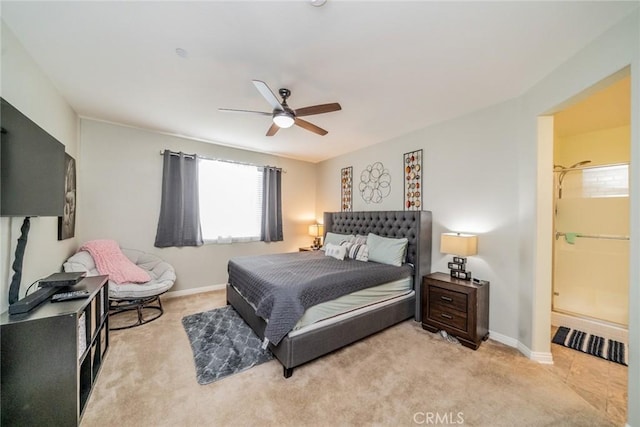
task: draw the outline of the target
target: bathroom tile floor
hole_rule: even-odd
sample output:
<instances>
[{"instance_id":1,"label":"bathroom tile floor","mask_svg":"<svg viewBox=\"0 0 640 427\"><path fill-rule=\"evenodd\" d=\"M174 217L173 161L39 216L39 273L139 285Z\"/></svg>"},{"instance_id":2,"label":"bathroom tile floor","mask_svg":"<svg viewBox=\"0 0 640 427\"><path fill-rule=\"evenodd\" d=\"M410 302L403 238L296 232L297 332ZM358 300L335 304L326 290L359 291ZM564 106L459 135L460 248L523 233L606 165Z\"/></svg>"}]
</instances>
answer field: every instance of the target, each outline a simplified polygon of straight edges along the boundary
<instances>
[{"instance_id":1,"label":"bathroom tile floor","mask_svg":"<svg viewBox=\"0 0 640 427\"><path fill-rule=\"evenodd\" d=\"M611 421L621 426L625 426L627 411L627 389L628 367L552 343L551 348L554 364L550 366L551 371L560 377L568 385L594 407L604 412ZM557 328L553 327L551 337L555 334Z\"/></svg>"}]
</instances>

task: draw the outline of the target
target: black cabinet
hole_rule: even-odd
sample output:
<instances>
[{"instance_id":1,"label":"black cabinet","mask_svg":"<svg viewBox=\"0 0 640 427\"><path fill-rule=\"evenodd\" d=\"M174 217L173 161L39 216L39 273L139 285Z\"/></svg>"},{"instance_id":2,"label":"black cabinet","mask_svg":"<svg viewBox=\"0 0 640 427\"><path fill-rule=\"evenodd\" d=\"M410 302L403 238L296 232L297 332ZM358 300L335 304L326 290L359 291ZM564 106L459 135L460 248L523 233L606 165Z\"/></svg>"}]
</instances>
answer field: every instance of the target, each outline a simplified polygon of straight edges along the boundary
<instances>
[{"instance_id":1,"label":"black cabinet","mask_svg":"<svg viewBox=\"0 0 640 427\"><path fill-rule=\"evenodd\" d=\"M55 303L47 301L30 312L22 315L10 315L6 312L0 316L1 333L1 425L54 425L67 426L78 425L98 374L109 345L108 310L108 276L95 276L82 279L73 289L87 289L90 293L88 298Z\"/></svg>"}]
</instances>

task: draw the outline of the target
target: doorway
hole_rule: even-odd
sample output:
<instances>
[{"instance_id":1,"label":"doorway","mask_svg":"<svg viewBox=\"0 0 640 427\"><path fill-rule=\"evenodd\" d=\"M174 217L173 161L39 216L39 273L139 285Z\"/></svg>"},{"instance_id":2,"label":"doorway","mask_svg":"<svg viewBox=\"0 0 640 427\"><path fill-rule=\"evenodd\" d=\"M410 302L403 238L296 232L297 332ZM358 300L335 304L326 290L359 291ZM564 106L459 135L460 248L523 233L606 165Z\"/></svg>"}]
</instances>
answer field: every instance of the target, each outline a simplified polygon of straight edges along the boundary
<instances>
[{"instance_id":1,"label":"doorway","mask_svg":"<svg viewBox=\"0 0 640 427\"><path fill-rule=\"evenodd\" d=\"M630 137L630 77L628 74L554 115L553 180L554 184L553 219L554 226L553 245L553 265L552 325L569 327L617 341L628 342L629 272L629 187Z\"/></svg>"}]
</instances>

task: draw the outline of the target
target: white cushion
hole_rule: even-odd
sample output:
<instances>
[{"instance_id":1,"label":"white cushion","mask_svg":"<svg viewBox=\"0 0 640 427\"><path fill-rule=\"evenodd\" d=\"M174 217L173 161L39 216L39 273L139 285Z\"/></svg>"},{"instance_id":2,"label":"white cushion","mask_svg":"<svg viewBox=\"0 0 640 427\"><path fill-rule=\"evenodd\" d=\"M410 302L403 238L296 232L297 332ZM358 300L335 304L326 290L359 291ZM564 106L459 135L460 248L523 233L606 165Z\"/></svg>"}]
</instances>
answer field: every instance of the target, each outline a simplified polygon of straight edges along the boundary
<instances>
[{"instance_id":1,"label":"white cushion","mask_svg":"<svg viewBox=\"0 0 640 427\"><path fill-rule=\"evenodd\" d=\"M135 250L122 248L122 251L134 264L148 272L152 279L148 282L144 283L127 283L117 284L110 280L109 283L109 297L113 299L130 299L148 297L161 294L169 290L173 285L176 279L175 270L171 265L155 255ZM68 259L63 265L64 272L74 272L85 271L89 277L99 275L94 260L88 252L84 251L80 251Z\"/></svg>"},{"instance_id":2,"label":"white cushion","mask_svg":"<svg viewBox=\"0 0 640 427\"><path fill-rule=\"evenodd\" d=\"M367 244L351 244L348 249L347 257L354 260L367 262L369 258L369 250Z\"/></svg>"},{"instance_id":3,"label":"white cushion","mask_svg":"<svg viewBox=\"0 0 640 427\"><path fill-rule=\"evenodd\" d=\"M369 251L369 261L372 261L397 266L401 266L405 259L408 242L408 238L402 238L398 239L394 238L388 238L379 236L373 233L369 233L367 239L367 244Z\"/></svg>"},{"instance_id":4,"label":"white cushion","mask_svg":"<svg viewBox=\"0 0 640 427\"><path fill-rule=\"evenodd\" d=\"M330 244L325 245L325 256L330 256L336 259L340 260L344 260L346 253L347 249L346 247L341 245L337 245L329 243Z\"/></svg>"},{"instance_id":5,"label":"white cushion","mask_svg":"<svg viewBox=\"0 0 640 427\"><path fill-rule=\"evenodd\" d=\"M324 245L322 249L325 250L325 249L328 244L339 245L341 242L346 241L350 241L356 237L353 235L341 234L329 232L327 232L324 239Z\"/></svg>"}]
</instances>

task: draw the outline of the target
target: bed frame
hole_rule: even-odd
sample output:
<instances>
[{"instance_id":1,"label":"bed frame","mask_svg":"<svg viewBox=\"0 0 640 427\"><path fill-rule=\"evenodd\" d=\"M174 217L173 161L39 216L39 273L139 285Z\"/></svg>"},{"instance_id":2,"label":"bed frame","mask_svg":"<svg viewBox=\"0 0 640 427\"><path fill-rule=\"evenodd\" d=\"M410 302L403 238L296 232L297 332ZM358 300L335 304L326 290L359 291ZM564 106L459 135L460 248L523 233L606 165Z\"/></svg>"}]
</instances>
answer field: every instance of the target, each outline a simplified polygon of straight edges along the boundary
<instances>
[{"instance_id":1,"label":"bed frame","mask_svg":"<svg viewBox=\"0 0 640 427\"><path fill-rule=\"evenodd\" d=\"M401 238L408 238L407 261L415 266L413 279L415 296L353 316L339 322L301 334L292 337L288 335L276 346L269 344L269 348L284 367L284 378L289 378L296 367L412 317L418 322L421 318L420 294L422 277L430 273L431 255L432 225L431 211L364 211L362 212L324 212L325 232L366 235L371 232L384 237ZM231 304L258 336L263 340L266 322L256 314L251 306L231 285L227 283L227 303Z\"/></svg>"}]
</instances>

